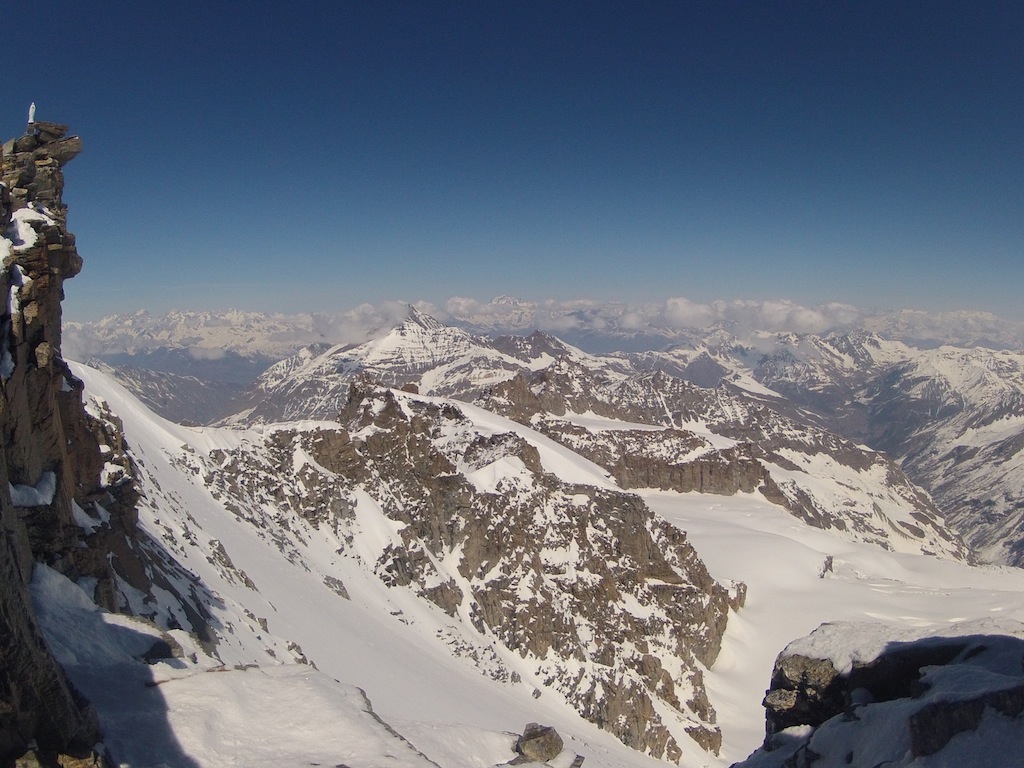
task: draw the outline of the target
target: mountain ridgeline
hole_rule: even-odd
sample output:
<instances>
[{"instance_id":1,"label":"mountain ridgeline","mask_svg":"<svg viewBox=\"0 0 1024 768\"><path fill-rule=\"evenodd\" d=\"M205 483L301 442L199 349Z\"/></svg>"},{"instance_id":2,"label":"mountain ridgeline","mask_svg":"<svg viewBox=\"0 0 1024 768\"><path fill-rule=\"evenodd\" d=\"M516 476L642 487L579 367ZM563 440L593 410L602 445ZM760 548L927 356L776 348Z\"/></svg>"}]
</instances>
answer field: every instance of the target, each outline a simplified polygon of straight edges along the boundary
<instances>
[{"instance_id":1,"label":"mountain ridgeline","mask_svg":"<svg viewBox=\"0 0 1024 768\"><path fill-rule=\"evenodd\" d=\"M466 401L527 425L604 467L623 488L647 488L728 495L757 492L809 524L899 551L918 551L965 559L970 555L958 537L948 531L930 497L913 484L893 460L825 429L818 420L802 418L787 400L763 388L743 388L726 378L722 387L705 388L646 358L589 355L546 334L490 339L473 335L412 310L407 319L381 338L359 345L307 348L271 367L254 383L245 408L223 423L242 425L311 418L335 419L355 384L410 388L422 394Z\"/></svg>"},{"instance_id":2,"label":"mountain ridgeline","mask_svg":"<svg viewBox=\"0 0 1024 768\"><path fill-rule=\"evenodd\" d=\"M494 395L503 387L519 404L499 406L518 420L559 416L559 409L593 412L659 427L681 429L689 408L696 408L720 439L733 439L748 456L771 450L783 466L787 456L770 447L799 432L805 461L810 443L819 443L813 454L860 455L859 463L882 462L893 480L902 476L925 491L931 500L905 486L901 496L917 496L918 520L905 523L925 531L938 510L946 528L964 541L978 561L1024 565L1024 353L983 346L916 345L865 330L841 330L822 335L756 332L737 335L722 326L658 337L679 342L656 351L593 355L537 331L528 336L481 336L441 323L413 309L404 321L360 344L307 344L268 368L241 396L220 404L220 423L247 424L308 417L333 418L355 378L390 386L415 385L422 393L498 405ZM750 461L732 480L705 460L703 474L694 463L672 482L652 462L630 458L632 469L618 468L615 476L632 488L643 482L680 489L755 488ZM164 332L157 321L147 317L146 338L187 338L192 345L225 344L227 353L254 354L253 346L226 338L220 317L174 316ZM182 402L208 384L168 388L137 367L142 358L120 356L135 361L133 369L118 368L120 377L159 412L180 416ZM631 379L613 401L595 403L596 392L564 402L524 402L528 390L543 387L555 401L548 378L569 387L567 367L575 365L580 379L608 382ZM765 489L802 517L842 529L848 521L828 522L813 501L795 499L793 491L774 492L769 482ZM274 338L308 338L287 319L245 315L243 327L278 328ZM903 337L915 330L895 322L887 330ZM132 344L122 326L115 345L127 350ZM99 324L91 332L96 345L106 326ZM676 410L661 403L663 385ZM647 407L628 401L632 397L647 399ZM732 462L727 452L712 463ZM173 394L149 397L147 390Z\"/></svg>"}]
</instances>

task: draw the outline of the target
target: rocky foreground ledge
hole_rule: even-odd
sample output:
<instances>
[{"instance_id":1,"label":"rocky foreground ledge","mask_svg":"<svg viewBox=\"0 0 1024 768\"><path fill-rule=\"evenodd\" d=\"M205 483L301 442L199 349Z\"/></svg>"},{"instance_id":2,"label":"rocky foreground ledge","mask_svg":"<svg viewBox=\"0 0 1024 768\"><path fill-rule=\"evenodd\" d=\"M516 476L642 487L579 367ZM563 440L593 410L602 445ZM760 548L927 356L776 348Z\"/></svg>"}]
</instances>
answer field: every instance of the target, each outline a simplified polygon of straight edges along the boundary
<instances>
[{"instance_id":1,"label":"rocky foreground ledge","mask_svg":"<svg viewBox=\"0 0 1024 768\"><path fill-rule=\"evenodd\" d=\"M1024 746L1024 624L1015 621L987 619L928 630L902 630L885 624L836 622L822 625L809 636L791 643L777 659L765 699L767 735L763 747L733 768L824 768L828 766L857 766L978 765L1019 765Z\"/></svg>"}]
</instances>

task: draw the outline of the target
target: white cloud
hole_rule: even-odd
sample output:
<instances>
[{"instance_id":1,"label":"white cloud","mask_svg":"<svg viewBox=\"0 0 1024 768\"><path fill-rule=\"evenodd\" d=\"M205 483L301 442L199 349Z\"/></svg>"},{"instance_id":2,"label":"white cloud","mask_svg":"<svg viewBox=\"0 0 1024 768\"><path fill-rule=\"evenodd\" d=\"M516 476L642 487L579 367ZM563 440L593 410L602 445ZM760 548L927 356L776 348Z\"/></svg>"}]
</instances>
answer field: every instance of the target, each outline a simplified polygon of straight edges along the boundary
<instances>
[{"instance_id":1,"label":"white cloud","mask_svg":"<svg viewBox=\"0 0 1024 768\"><path fill-rule=\"evenodd\" d=\"M666 326L676 328L702 327L711 324L720 320L714 307L710 305L694 302L684 297L675 297L666 300L662 311L661 318Z\"/></svg>"},{"instance_id":2,"label":"white cloud","mask_svg":"<svg viewBox=\"0 0 1024 768\"><path fill-rule=\"evenodd\" d=\"M660 332L702 328L720 324L739 329L817 333L839 326L849 326L863 319L865 312L849 305L836 303L807 307L788 300L721 300L705 303L682 297L671 297L662 302L630 304L583 299L546 301L538 303L501 297L486 302L466 297L452 297L445 302L440 319L485 329L516 332L539 329L551 332L592 331Z\"/></svg>"}]
</instances>

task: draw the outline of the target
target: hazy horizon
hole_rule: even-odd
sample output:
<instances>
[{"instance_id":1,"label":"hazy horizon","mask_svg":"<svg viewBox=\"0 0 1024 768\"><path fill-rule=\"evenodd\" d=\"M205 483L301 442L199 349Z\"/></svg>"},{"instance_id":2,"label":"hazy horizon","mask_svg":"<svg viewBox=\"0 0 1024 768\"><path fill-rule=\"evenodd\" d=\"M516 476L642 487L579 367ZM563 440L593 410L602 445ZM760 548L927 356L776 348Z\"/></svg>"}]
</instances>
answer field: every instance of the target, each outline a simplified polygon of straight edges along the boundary
<instances>
[{"instance_id":1,"label":"hazy horizon","mask_svg":"<svg viewBox=\"0 0 1024 768\"><path fill-rule=\"evenodd\" d=\"M336 312L262 313L235 309L215 312L179 310L168 313L137 312L116 314L90 322L65 321L64 350L76 359L132 349L136 351L183 345L205 354L229 349L276 350L280 355L311 343L356 344L381 336L405 320L412 307L442 322L487 335L524 335L538 329L595 353L655 349L689 340L699 343L709 329L720 328L744 343L758 345L758 333L820 334L863 329L913 344L971 346L979 345L1008 350L1024 350L1024 322L1008 320L988 313L963 312L933 313L913 310L879 311L835 303L808 307L785 301L721 301L701 304L682 297L639 304L585 300L532 302L505 296L483 302L456 296L443 303L387 301L376 305L367 303Z\"/></svg>"}]
</instances>

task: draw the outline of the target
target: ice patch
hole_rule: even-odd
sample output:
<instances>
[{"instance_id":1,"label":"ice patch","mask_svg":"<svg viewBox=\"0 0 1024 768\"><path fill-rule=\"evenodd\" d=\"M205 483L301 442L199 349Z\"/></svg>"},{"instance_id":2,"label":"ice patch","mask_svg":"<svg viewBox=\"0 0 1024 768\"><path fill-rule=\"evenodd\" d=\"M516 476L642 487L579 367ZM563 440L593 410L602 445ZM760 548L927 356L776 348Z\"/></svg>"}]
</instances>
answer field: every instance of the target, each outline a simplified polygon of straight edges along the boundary
<instances>
[{"instance_id":1,"label":"ice patch","mask_svg":"<svg viewBox=\"0 0 1024 768\"><path fill-rule=\"evenodd\" d=\"M86 534L91 534L105 522L100 520L95 519L79 506L77 502L72 501L72 515L75 522Z\"/></svg>"},{"instance_id":2,"label":"ice patch","mask_svg":"<svg viewBox=\"0 0 1024 768\"><path fill-rule=\"evenodd\" d=\"M19 507L33 507L46 506L52 503L56 488L56 476L54 472L48 471L43 473L37 484L33 486L18 484L9 484L10 493L12 504Z\"/></svg>"}]
</instances>

